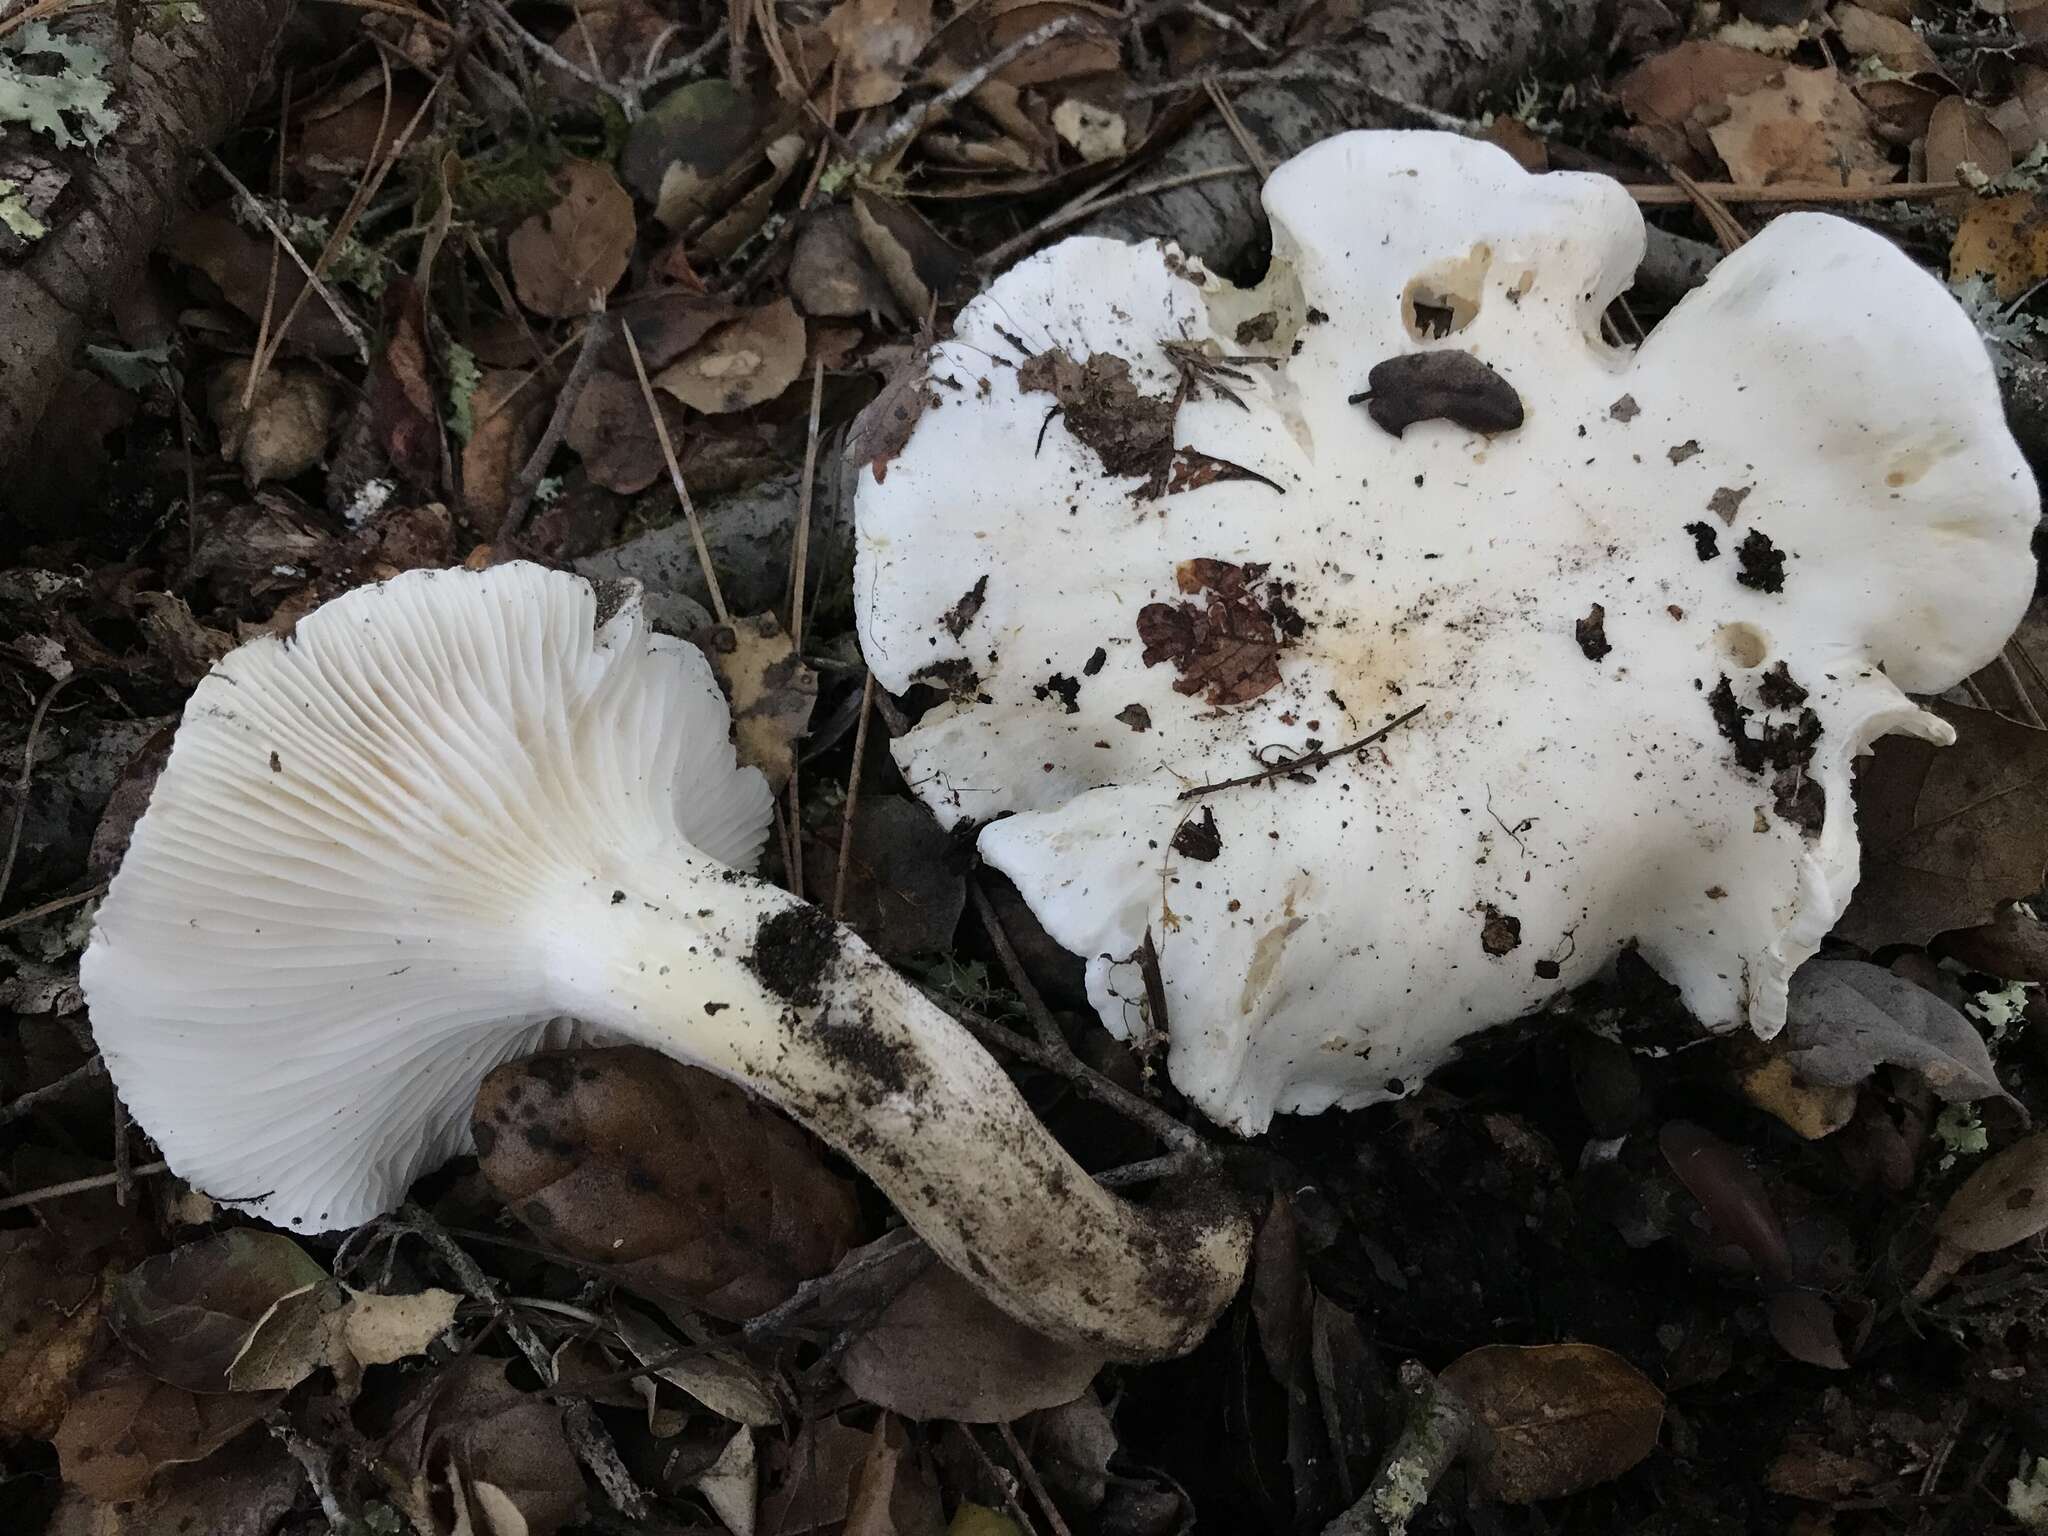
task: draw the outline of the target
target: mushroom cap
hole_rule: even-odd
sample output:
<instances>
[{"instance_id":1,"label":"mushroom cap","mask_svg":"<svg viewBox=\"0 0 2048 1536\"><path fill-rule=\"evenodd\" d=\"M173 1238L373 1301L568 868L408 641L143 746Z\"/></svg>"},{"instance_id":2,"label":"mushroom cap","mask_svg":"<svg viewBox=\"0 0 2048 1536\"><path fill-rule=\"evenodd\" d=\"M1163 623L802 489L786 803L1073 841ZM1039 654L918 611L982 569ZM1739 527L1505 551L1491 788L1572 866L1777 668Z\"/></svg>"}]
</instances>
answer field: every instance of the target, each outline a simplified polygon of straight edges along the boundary
<instances>
[{"instance_id":1,"label":"mushroom cap","mask_svg":"<svg viewBox=\"0 0 2048 1536\"><path fill-rule=\"evenodd\" d=\"M1781 1027L1788 979L1845 907L1858 872L1850 764L1880 734L1950 735L1900 691L1945 688L1995 656L2029 600L2039 502L1974 327L1938 283L1880 237L1830 216L1784 215L1730 257L1633 351L1604 344L1599 323L1643 251L1642 219L1622 187L1600 176L1525 173L1498 148L1435 132L1369 132L1333 138L1285 164L1266 186L1275 260L1258 289L1234 289L1170 246L1071 239L1005 273L933 351L908 441L860 466L856 614L870 667L894 692L927 682L949 695L893 746L907 779L944 822L983 821L982 856L1013 879L1054 938L1087 960L1089 994L1110 1030L1139 1030L1146 989L1134 957L1147 932L1157 945L1175 1082L1210 1116L1252 1132L1277 1112L1363 1105L1407 1091L1473 1032L1525 1015L1636 944L1708 1027ZM1369 735L1420 705L1423 712L1372 746L1247 785L1183 795Z\"/></svg>"},{"instance_id":2,"label":"mushroom cap","mask_svg":"<svg viewBox=\"0 0 2048 1536\"><path fill-rule=\"evenodd\" d=\"M624 868L650 849L683 850L746 869L764 845L771 801L759 773L736 766L725 701L700 651L648 629L636 586L607 587L520 562L479 572L418 570L344 595L300 621L293 636L245 644L218 664L189 699L171 754L97 918L80 972L95 1034L122 1097L182 1177L267 1220L312 1231L352 1226L398 1203L414 1178L467 1146L474 1091L489 1069L557 1037L541 934L550 905L613 857Z\"/></svg>"}]
</instances>

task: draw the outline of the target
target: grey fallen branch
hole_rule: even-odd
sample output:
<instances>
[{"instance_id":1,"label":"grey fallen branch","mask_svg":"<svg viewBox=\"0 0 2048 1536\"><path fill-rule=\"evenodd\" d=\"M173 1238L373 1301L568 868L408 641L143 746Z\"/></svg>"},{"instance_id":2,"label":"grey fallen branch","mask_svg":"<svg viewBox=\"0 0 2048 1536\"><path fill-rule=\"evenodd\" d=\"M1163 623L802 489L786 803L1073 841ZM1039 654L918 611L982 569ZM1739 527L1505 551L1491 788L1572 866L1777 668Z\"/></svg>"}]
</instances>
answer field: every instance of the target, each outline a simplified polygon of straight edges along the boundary
<instances>
[{"instance_id":1,"label":"grey fallen branch","mask_svg":"<svg viewBox=\"0 0 2048 1536\"><path fill-rule=\"evenodd\" d=\"M1403 1423L1399 1436L1366 1493L1349 1509L1325 1527L1322 1536L1404 1536L1412 1519L1427 1503L1436 1485L1471 1443L1479 1427L1469 1408L1418 1362L1403 1363L1399 1375L1405 1398Z\"/></svg>"}]
</instances>

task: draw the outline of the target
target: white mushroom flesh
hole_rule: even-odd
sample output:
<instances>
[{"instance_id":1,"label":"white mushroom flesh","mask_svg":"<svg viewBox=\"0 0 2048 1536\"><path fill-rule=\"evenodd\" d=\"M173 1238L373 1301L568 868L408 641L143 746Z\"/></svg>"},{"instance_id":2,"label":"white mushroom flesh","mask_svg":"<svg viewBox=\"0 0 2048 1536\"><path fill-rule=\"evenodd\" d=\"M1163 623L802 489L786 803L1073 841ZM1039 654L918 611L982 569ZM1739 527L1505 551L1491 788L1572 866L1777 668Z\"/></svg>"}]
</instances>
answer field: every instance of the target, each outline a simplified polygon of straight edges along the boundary
<instances>
[{"instance_id":1,"label":"white mushroom flesh","mask_svg":"<svg viewBox=\"0 0 2048 1536\"><path fill-rule=\"evenodd\" d=\"M979 848L1086 967L1091 998L1112 1032L1141 1035L1148 1015L1142 946L1155 945L1175 1082L1209 1115L1250 1133L1279 1112L1358 1106L1407 1092L1474 1032L1526 1015L1636 944L1708 1027L1780 1027L1789 976L1839 917L1857 878L1851 760L1886 732L1950 737L1900 690L1941 690L1994 657L2028 601L2038 500L1974 328L1937 282L1879 236L1829 216L1785 215L1732 255L1633 352L1602 341L1600 323L1643 250L1642 220L1621 186L1586 174L1526 175L1499 149L1444 134L1360 132L1325 142L1282 167L1265 190L1276 256L1261 288L1233 289L1170 247L1072 239L1001 277L933 351L914 429L859 470L856 616L869 665L891 691L928 682L948 695L894 746L908 781L945 822L986 821ZM1524 419L1505 431L1479 400L1392 433L1353 400L1385 359L1457 352L1479 359L1512 391ZM1421 707L1364 752L1335 752ZM1203 793L1291 759L1305 767Z\"/></svg>"}]
</instances>

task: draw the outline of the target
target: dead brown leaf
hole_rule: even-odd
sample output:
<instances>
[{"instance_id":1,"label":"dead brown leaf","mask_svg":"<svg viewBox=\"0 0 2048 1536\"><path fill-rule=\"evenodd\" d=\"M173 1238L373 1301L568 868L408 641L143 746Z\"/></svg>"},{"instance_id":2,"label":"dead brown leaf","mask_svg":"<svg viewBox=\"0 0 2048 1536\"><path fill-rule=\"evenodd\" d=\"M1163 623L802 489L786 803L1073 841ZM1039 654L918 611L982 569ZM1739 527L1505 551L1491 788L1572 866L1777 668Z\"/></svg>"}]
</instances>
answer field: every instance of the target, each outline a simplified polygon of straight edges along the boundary
<instances>
[{"instance_id":1,"label":"dead brown leaf","mask_svg":"<svg viewBox=\"0 0 2048 1536\"><path fill-rule=\"evenodd\" d=\"M2048 925L2018 904L2002 906L1990 923L1945 934L1939 941L1938 950L1948 958L1995 977L2038 984L2048 983Z\"/></svg>"},{"instance_id":2,"label":"dead brown leaf","mask_svg":"<svg viewBox=\"0 0 2048 1536\"><path fill-rule=\"evenodd\" d=\"M1586 1344L1566 1343L1531 1347L1488 1345L1465 1354L1445 1369L1440 1382L1462 1399L1489 1433L1468 1457L1475 1484L1485 1495L1514 1505L1565 1496L1615 1478L1634 1467L1655 1449L1664 1411L1663 1394L1629 1362L1608 1350Z\"/></svg>"},{"instance_id":3,"label":"dead brown leaf","mask_svg":"<svg viewBox=\"0 0 2048 1536\"><path fill-rule=\"evenodd\" d=\"M293 113L299 139L293 162L295 171L331 177L354 177L390 155L403 128L422 103L426 88L414 78L370 69L357 74ZM388 79L391 87L388 109L383 89Z\"/></svg>"},{"instance_id":4,"label":"dead brown leaf","mask_svg":"<svg viewBox=\"0 0 2048 1536\"><path fill-rule=\"evenodd\" d=\"M1931 112L1924 146L1925 180L1946 182L1959 180L1964 166L1972 167L1987 177L2001 176L2013 168L2013 155L1990 115L1982 108L1958 95L1943 98ZM1945 204L1960 213L1973 199L1965 192L1944 200Z\"/></svg>"},{"instance_id":5,"label":"dead brown leaf","mask_svg":"<svg viewBox=\"0 0 2048 1536\"><path fill-rule=\"evenodd\" d=\"M169 592L147 592L136 595L135 608L141 628L152 652L166 661L173 677L187 687L194 685L237 644L235 637L198 621L183 598Z\"/></svg>"},{"instance_id":6,"label":"dead brown leaf","mask_svg":"<svg viewBox=\"0 0 2048 1536\"><path fill-rule=\"evenodd\" d=\"M627 271L637 231L631 197L604 166L586 160L565 164L557 179L558 201L545 213L530 217L513 232L508 242L507 258L515 291L526 308L555 319L583 315L598 307Z\"/></svg>"},{"instance_id":7,"label":"dead brown leaf","mask_svg":"<svg viewBox=\"0 0 2048 1536\"><path fill-rule=\"evenodd\" d=\"M904 313L922 320L967 277L972 267L967 257L947 242L920 213L905 203L879 197L865 191L856 191L853 200L856 234Z\"/></svg>"},{"instance_id":8,"label":"dead brown leaf","mask_svg":"<svg viewBox=\"0 0 2048 1536\"><path fill-rule=\"evenodd\" d=\"M739 762L760 769L772 789L781 790L794 770L796 747L807 729L817 694L817 674L804 664L773 614L760 614L702 631L693 637L710 659L730 700Z\"/></svg>"},{"instance_id":9,"label":"dead brown leaf","mask_svg":"<svg viewBox=\"0 0 2048 1536\"><path fill-rule=\"evenodd\" d=\"M1958 742L1947 749L1904 737L1884 738L1858 773L1857 798L1863 853L1862 879L1836 933L1868 950L1899 942L1924 944L1941 932L1987 922L2003 900L2026 898L2040 888L2048 858L2048 734L1987 711L1937 703L1928 706L1957 728Z\"/></svg>"},{"instance_id":10,"label":"dead brown leaf","mask_svg":"<svg viewBox=\"0 0 2048 1536\"><path fill-rule=\"evenodd\" d=\"M772 104L756 98L719 76L683 85L661 99L631 126L620 161L621 174L636 193L654 206L656 219L669 230L679 230L705 210L705 197L733 170L771 121Z\"/></svg>"},{"instance_id":11,"label":"dead brown leaf","mask_svg":"<svg viewBox=\"0 0 2048 1536\"><path fill-rule=\"evenodd\" d=\"M1999 1252L2048 1230L2048 1131L2031 1133L1988 1159L1952 1194L1936 1224L1937 1234L1948 1244L1969 1254Z\"/></svg>"},{"instance_id":12,"label":"dead brown leaf","mask_svg":"<svg viewBox=\"0 0 2048 1536\"><path fill-rule=\"evenodd\" d=\"M665 460L638 381L632 377L601 370L591 375L571 415L563 440L582 458L586 472L595 483L622 495L635 495L664 475ZM684 409L672 399L656 392L654 400L663 414L672 445L681 443Z\"/></svg>"},{"instance_id":13,"label":"dead brown leaf","mask_svg":"<svg viewBox=\"0 0 2048 1536\"><path fill-rule=\"evenodd\" d=\"M221 458L240 465L251 489L267 481L291 479L318 465L325 454L334 410L334 394L325 379L311 368L267 367L245 409L243 399L252 364L238 358L225 364L214 376L209 392L209 410L220 436Z\"/></svg>"},{"instance_id":14,"label":"dead brown leaf","mask_svg":"<svg viewBox=\"0 0 2048 1536\"><path fill-rule=\"evenodd\" d=\"M1747 185L1768 185L1779 182L1854 187L1874 186L1892 180L1898 173L1872 134L1868 113L1836 69L1785 66L1781 79L1728 98L1728 118L1707 130L1710 139L1735 181Z\"/></svg>"},{"instance_id":15,"label":"dead brown leaf","mask_svg":"<svg viewBox=\"0 0 2048 1536\"><path fill-rule=\"evenodd\" d=\"M687 1298L710 1315L738 1322L786 1300L800 1281L830 1269L856 1236L858 1219L851 1186L826 1168L814 1143L789 1121L732 1084L646 1049L626 1048L548 1053L497 1068L480 1088L472 1124L484 1173L507 1203L548 1243L571 1256L605 1264L658 1295Z\"/></svg>"},{"instance_id":16,"label":"dead brown leaf","mask_svg":"<svg viewBox=\"0 0 2048 1536\"><path fill-rule=\"evenodd\" d=\"M2012 79L2012 96L1991 109L1991 118L2005 139L2009 151L2015 160L2023 158L2048 134L2048 68L2028 61L2016 65Z\"/></svg>"},{"instance_id":17,"label":"dead brown leaf","mask_svg":"<svg viewBox=\"0 0 2048 1536\"><path fill-rule=\"evenodd\" d=\"M995 0L978 11L982 48L976 59L985 58L1038 28L1063 17L1078 17L1084 24L1017 59L998 72L998 78L1011 86L1025 86L1117 71L1122 61L1118 32L1123 17L1110 7L1071 0Z\"/></svg>"},{"instance_id":18,"label":"dead brown leaf","mask_svg":"<svg viewBox=\"0 0 2048 1536\"><path fill-rule=\"evenodd\" d=\"M2048 275L2048 202L2038 193L2018 192L1990 198L1971 199L1963 210L1950 252L1949 273L1952 282L1974 277L1986 277L1999 300L2014 301Z\"/></svg>"},{"instance_id":19,"label":"dead brown leaf","mask_svg":"<svg viewBox=\"0 0 2048 1536\"><path fill-rule=\"evenodd\" d=\"M866 1457L852 1477L844 1536L936 1536L947 1528L940 1491L929 1461L898 1418L885 1412L876 1424Z\"/></svg>"},{"instance_id":20,"label":"dead brown leaf","mask_svg":"<svg viewBox=\"0 0 2048 1536\"><path fill-rule=\"evenodd\" d=\"M0 1431L36 1439L50 1439L63 1415L71 1383L87 1358L105 1304L99 1275L89 1266L79 1267L76 1257L43 1228L0 1231Z\"/></svg>"},{"instance_id":21,"label":"dead brown leaf","mask_svg":"<svg viewBox=\"0 0 2048 1536\"><path fill-rule=\"evenodd\" d=\"M822 27L835 46L839 73L839 106L849 111L883 106L900 96L907 75L931 39L933 18L931 0L843 0L826 17Z\"/></svg>"},{"instance_id":22,"label":"dead brown leaf","mask_svg":"<svg viewBox=\"0 0 2048 1536\"><path fill-rule=\"evenodd\" d=\"M692 408L706 414L730 413L765 403L780 395L801 373L806 347L805 323L786 296L751 311L713 330L699 345L655 376L652 382Z\"/></svg>"},{"instance_id":23,"label":"dead brown leaf","mask_svg":"<svg viewBox=\"0 0 2048 1536\"><path fill-rule=\"evenodd\" d=\"M942 403L936 390L932 388L924 356L915 354L893 372L875 399L860 413L847 435L845 453L850 463L867 466L878 484L884 482L894 457L905 447L925 411Z\"/></svg>"},{"instance_id":24,"label":"dead brown leaf","mask_svg":"<svg viewBox=\"0 0 2048 1536\"><path fill-rule=\"evenodd\" d=\"M885 958L895 961L934 953L949 947L965 904L965 878L954 856L955 843L920 803L900 795L869 795L861 797L852 828L844 921ZM836 849L826 842L814 853L820 890L836 889Z\"/></svg>"},{"instance_id":25,"label":"dead brown leaf","mask_svg":"<svg viewBox=\"0 0 2048 1536\"><path fill-rule=\"evenodd\" d=\"M177 223L161 248L174 260L204 273L230 305L252 322L261 321L272 282L271 238L250 233L223 212L193 212ZM318 296L309 296L284 336L285 351L294 355L342 356L355 353L355 341ZM275 265L275 288L271 311L275 323L291 310L306 282L295 264L281 258Z\"/></svg>"},{"instance_id":26,"label":"dead brown leaf","mask_svg":"<svg viewBox=\"0 0 2048 1536\"><path fill-rule=\"evenodd\" d=\"M1147 477L1141 492L1156 494L1155 482L1163 483L1170 458L1179 398L1153 396L1140 392L1127 359L1110 353L1093 353L1082 363L1063 348L1055 347L1025 360L1016 370L1020 392L1050 394L1058 404L1060 421L1070 435L1094 451L1108 475Z\"/></svg>"},{"instance_id":27,"label":"dead brown leaf","mask_svg":"<svg viewBox=\"0 0 2048 1536\"><path fill-rule=\"evenodd\" d=\"M1188 602L1146 604L1137 615L1136 626L1146 666L1168 661L1176 668L1175 692L1201 695L1212 707L1249 703L1281 682L1277 659L1284 642L1272 615L1249 586L1253 572L1228 562L1198 559L1182 562L1176 574L1178 589L1191 595L1207 593L1205 608Z\"/></svg>"},{"instance_id":28,"label":"dead brown leaf","mask_svg":"<svg viewBox=\"0 0 2048 1536\"><path fill-rule=\"evenodd\" d=\"M834 204L809 214L795 243L788 276L790 292L805 314L815 317L852 317L897 316L900 312L893 292L866 255L853 209L845 204Z\"/></svg>"},{"instance_id":29,"label":"dead brown leaf","mask_svg":"<svg viewBox=\"0 0 2048 1536\"><path fill-rule=\"evenodd\" d=\"M1784 66L1777 59L1716 42L1689 41L1651 57L1621 78L1614 87L1617 101L1639 126L1629 134L1657 157L1699 175L1710 171L1713 151L1706 137L1706 124L1730 97L1751 90L1776 76Z\"/></svg>"},{"instance_id":30,"label":"dead brown leaf","mask_svg":"<svg viewBox=\"0 0 2048 1536\"><path fill-rule=\"evenodd\" d=\"M387 290L384 301L388 337L369 373L365 394L371 429L389 464L405 484L424 489L441 483L444 448L436 394L428 360L424 306L416 284L401 278Z\"/></svg>"},{"instance_id":31,"label":"dead brown leaf","mask_svg":"<svg viewBox=\"0 0 2048 1536\"><path fill-rule=\"evenodd\" d=\"M99 1502L77 1487L67 1488L46 1529L45 1536L274 1536L284 1525L306 1480L304 1470L277 1441L266 1436L245 1436L196 1462L167 1465L154 1477L140 1498L116 1504Z\"/></svg>"},{"instance_id":32,"label":"dead brown leaf","mask_svg":"<svg viewBox=\"0 0 2048 1536\"><path fill-rule=\"evenodd\" d=\"M860 1397L913 1420L950 1419L965 1423L1005 1423L1027 1412L1069 1401L1086 1388L1104 1362L1099 1354L1043 1336L1012 1319L951 1270L934 1264L892 1301L876 1324L857 1339L840 1361L846 1384Z\"/></svg>"},{"instance_id":33,"label":"dead brown leaf","mask_svg":"<svg viewBox=\"0 0 2048 1536\"><path fill-rule=\"evenodd\" d=\"M388 1447L395 1468L409 1479L414 1510L431 1511L437 1486L482 1507L486 1517L476 1525L504 1536L516 1530L531 1536L549 1536L580 1516L585 1496L581 1472L562 1432L560 1410L544 1399L521 1392L506 1381L505 1362L471 1354L416 1378Z\"/></svg>"},{"instance_id":34,"label":"dead brown leaf","mask_svg":"<svg viewBox=\"0 0 2048 1536\"><path fill-rule=\"evenodd\" d=\"M480 527L494 527L509 505L512 485L541 432L548 403L528 372L517 370L486 370L471 400L475 428L463 449L461 460L465 504L471 517Z\"/></svg>"},{"instance_id":35,"label":"dead brown leaf","mask_svg":"<svg viewBox=\"0 0 2048 1536\"><path fill-rule=\"evenodd\" d=\"M653 372L666 367L701 342L716 327L737 317L742 311L728 302L674 289L638 295L623 301L611 312L617 327L630 330L644 367ZM616 331L604 341L600 360L607 370L631 377L633 372L631 358L623 336Z\"/></svg>"},{"instance_id":36,"label":"dead brown leaf","mask_svg":"<svg viewBox=\"0 0 2048 1536\"><path fill-rule=\"evenodd\" d=\"M284 1399L281 1391L192 1393L159 1380L125 1357L118 1356L88 1367L53 1439L65 1481L96 1499L118 1502L142 1495L156 1471L170 1465L201 1460L249 1427Z\"/></svg>"},{"instance_id":37,"label":"dead brown leaf","mask_svg":"<svg viewBox=\"0 0 2048 1536\"><path fill-rule=\"evenodd\" d=\"M1939 72L1939 62L1927 41L1906 22L1854 4L1838 4L1832 12L1833 21L1844 46L1854 59L1875 58L1887 68L1908 75L1923 72Z\"/></svg>"},{"instance_id":38,"label":"dead brown leaf","mask_svg":"<svg viewBox=\"0 0 2048 1536\"><path fill-rule=\"evenodd\" d=\"M574 0L571 19L552 37L556 52L607 80L617 82L637 78L662 61L654 52L666 38L672 43L676 29L671 21L643 0ZM553 64L548 67L548 83L563 101L587 105L596 103L597 91L588 82Z\"/></svg>"}]
</instances>

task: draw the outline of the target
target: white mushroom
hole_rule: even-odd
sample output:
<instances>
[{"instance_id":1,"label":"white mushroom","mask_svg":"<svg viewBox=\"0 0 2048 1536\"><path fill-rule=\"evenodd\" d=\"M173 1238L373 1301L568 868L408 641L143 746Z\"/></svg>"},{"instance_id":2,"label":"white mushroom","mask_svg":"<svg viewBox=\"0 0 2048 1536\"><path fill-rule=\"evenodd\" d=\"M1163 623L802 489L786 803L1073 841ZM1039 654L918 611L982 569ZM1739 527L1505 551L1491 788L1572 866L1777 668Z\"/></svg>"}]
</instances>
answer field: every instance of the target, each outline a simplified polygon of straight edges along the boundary
<instances>
[{"instance_id":1,"label":"white mushroom","mask_svg":"<svg viewBox=\"0 0 2048 1536\"><path fill-rule=\"evenodd\" d=\"M1031 1325L1134 1358L1189 1348L1237 1287L1247 1249L1246 1223L1223 1197L1141 1210L1107 1193L1059 1149L1004 1073L970 1036L851 936L785 892L743 874L763 845L770 800L757 772L735 768L725 704L700 652L648 630L635 586L602 594L583 579L522 564L472 572L415 572L335 600L300 622L291 640L260 639L230 654L194 691L163 775L100 913L81 974L97 1039L123 1097L177 1171L215 1196L279 1224L313 1231L349 1227L395 1205L415 1177L463 1147L476 1085L495 1064L540 1046L561 1014L732 1077L780 1105L865 1169L944 1259Z\"/></svg>"},{"instance_id":2,"label":"white mushroom","mask_svg":"<svg viewBox=\"0 0 2048 1536\"><path fill-rule=\"evenodd\" d=\"M1499 149L1438 133L1355 133L1323 143L1282 167L1265 190L1276 256L1259 289L1233 289L1169 246L1071 240L1009 271L932 351L925 385L861 451L856 615L869 664L892 691L930 682L948 694L895 749L908 779L945 822L982 821L981 854L1013 879L1053 936L1087 960L1090 995L1109 1029L1137 1033L1147 1009L1137 950L1156 944L1174 1081L1213 1117L1254 1132L1276 1112L1362 1105L1403 1093L1475 1031L1520 1017L1636 944L1709 1027L1782 1025L1788 977L1836 921L1857 878L1850 763L1880 734L1951 735L1900 690L1938 691L1994 657L2027 603L2038 502L1976 332L1938 283L1880 237L1829 216L1777 218L1632 351L1603 343L1599 323L1643 251L1642 221L1622 187L1593 175L1526 175Z\"/></svg>"}]
</instances>

